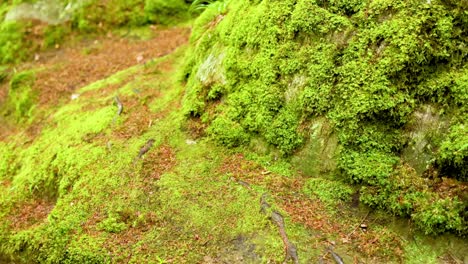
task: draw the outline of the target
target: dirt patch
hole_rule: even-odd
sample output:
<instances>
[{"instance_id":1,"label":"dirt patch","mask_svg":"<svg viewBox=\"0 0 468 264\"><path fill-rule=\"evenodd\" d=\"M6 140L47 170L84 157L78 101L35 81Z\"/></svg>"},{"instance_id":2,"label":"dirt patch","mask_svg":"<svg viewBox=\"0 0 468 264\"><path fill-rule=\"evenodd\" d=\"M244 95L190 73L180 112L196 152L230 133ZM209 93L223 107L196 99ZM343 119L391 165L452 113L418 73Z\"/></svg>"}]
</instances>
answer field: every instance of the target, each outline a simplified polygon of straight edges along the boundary
<instances>
[{"instance_id":1,"label":"dirt patch","mask_svg":"<svg viewBox=\"0 0 468 264\"><path fill-rule=\"evenodd\" d=\"M461 182L455 179L447 178L443 177L442 180L438 183L434 185L434 190L440 197L445 198L451 198L456 197L460 198L465 201L468 201L468 182Z\"/></svg>"},{"instance_id":2,"label":"dirt patch","mask_svg":"<svg viewBox=\"0 0 468 264\"><path fill-rule=\"evenodd\" d=\"M10 227L14 230L21 230L26 229L30 227L44 222L49 213L51 212L55 205L53 202L45 200L37 200L16 206L12 214L9 218L10 223Z\"/></svg>"},{"instance_id":3,"label":"dirt patch","mask_svg":"<svg viewBox=\"0 0 468 264\"><path fill-rule=\"evenodd\" d=\"M5 103L8 93L8 84L5 82L4 82L0 84L0 106Z\"/></svg>"},{"instance_id":4,"label":"dirt patch","mask_svg":"<svg viewBox=\"0 0 468 264\"><path fill-rule=\"evenodd\" d=\"M186 121L184 128L189 134L193 139L198 139L203 137L207 134L205 132L207 127L208 127L206 123L203 123L199 117L192 117Z\"/></svg>"},{"instance_id":5,"label":"dirt patch","mask_svg":"<svg viewBox=\"0 0 468 264\"><path fill-rule=\"evenodd\" d=\"M294 223L295 222L301 223L310 228L324 232L333 233L342 228L336 225L336 223L332 223L328 221L327 217L320 213L321 212L325 211L325 209L320 202L311 200L305 197L290 197L292 198L282 202L281 204L282 209L286 211L291 217Z\"/></svg>"},{"instance_id":6,"label":"dirt patch","mask_svg":"<svg viewBox=\"0 0 468 264\"><path fill-rule=\"evenodd\" d=\"M93 40L84 41L77 46L63 48L59 50L37 55L38 61L27 65L26 68L43 68L44 70L39 72L36 77L35 89L39 92L39 102L41 105L48 104L55 104L59 99L69 97L73 91L94 82L107 77L119 71L134 65L144 63L153 58L164 56L170 53L180 46L188 41L190 30L186 28L174 28L159 31L154 39L142 41L118 38L110 35L106 37L99 37Z\"/></svg>"},{"instance_id":7,"label":"dirt patch","mask_svg":"<svg viewBox=\"0 0 468 264\"><path fill-rule=\"evenodd\" d=\"M243 180L253 179L253 177L261 175L262 167L256 163L245 159L243 154L236 154L231 156L229 156L224 159L220 168L218 168L218 172L223 174L227 174L227 173L231 174L235 178Z\"/></svg>"},{"instance_id":8,"label":"dirt patch","mask_svg":"<svg viewBox=\"0 0 468 264\"><path fill-rule=\"evenodd\" d=\"M151 183L160 179L161 175L171 170L176 164L176 156L174 150L168 145L165 144L160 146L155 150L150 151L144 156L142 172L143 180L146 186Z\"/></svg>"},{"instance_id":9,"label":"dirt patch","mask_svg":"<svg viewBox=\"0 0 468 264\"><path fill-rule=\"evenodd\" d=\"M0 141L3 141L7 139L8 137L9 136L15 133L16 133L16 131L15 127L11 126L6 120L5 121L1 115L0 116Z\"/></svg>"},{"instance_id":10,"label":"dirt patch","mask_svg":"<svg viewBox=\"0 0 468 264\"><path fill-rule=\"evenodd\" d=\"M138 100L132 99L121 99L124 109L124 116L125 120L123 124L113 131L113 135L118 138L127 140L132 137L140 135L147 131L150 128L155 117L155 114L151 112L147 105L141 105Z\"/></svg>"}]
</instances>

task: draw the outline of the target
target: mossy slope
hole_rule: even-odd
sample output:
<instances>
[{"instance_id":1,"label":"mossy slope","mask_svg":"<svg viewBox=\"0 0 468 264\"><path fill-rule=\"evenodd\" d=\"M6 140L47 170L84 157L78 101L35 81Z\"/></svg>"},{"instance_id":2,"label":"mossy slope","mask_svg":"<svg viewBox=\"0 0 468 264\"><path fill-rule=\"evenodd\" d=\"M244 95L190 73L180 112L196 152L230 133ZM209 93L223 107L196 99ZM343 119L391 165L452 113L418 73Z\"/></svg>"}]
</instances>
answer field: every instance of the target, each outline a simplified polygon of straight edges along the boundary
<instances>
[{"instance_id":1,"label":"mossy slope","mask_svg":"<svg viewBox=\"0 0 468 264\"><path fill-rule=\"evenodd\" d=\"M177 82L173 64L179 65L185 48L170 56L130 68L79 90L80 97L61 106L47 119L41 132L31 141L23 134L11 135L8 143L0 142L0 214L3 219L0 226L0 256L16 263L118 263L130 261L136 263L163 263L170 260L179 263L196 263L208 258L218 258L219 253L227 262L241 256L255 263L282 259L282 244L276 229L260 211L259 197L234 181L229 175L218 170L225 155L222 150L208 142L186 143L188 137L183 131L184 117L177 107L184 90ZM139 160L138 153L149 139L155 140L152 148ZM118 116L114 98L117 94L125 107L122 115ZM127 78L130 72L133 78Z\"/></svg>"}]
</instances>

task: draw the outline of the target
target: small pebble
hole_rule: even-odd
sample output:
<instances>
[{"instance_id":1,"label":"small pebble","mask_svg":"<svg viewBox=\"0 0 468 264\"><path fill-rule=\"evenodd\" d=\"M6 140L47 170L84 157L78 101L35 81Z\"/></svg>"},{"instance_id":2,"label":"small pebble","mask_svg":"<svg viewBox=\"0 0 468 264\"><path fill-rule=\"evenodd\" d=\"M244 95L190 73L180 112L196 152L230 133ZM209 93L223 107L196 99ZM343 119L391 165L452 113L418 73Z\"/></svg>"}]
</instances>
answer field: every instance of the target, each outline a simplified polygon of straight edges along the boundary
<instances>
[{"instance_id":1,"label":"small pebble","mask_svg":"<svg viewBox=\"0 0 468 264\"><path fill-rule=\"evenodd\" d=\"M186 142L187 145L195 145L198 143L196 141L189 139L187 139Z\"/></svg>"},{"instance_id":2,"label":"small pebble","mask_svg":"<svg viewBox=\"0 0 468 264\"><path fill-rule=\"evenodd\" d=\"M141 63L144 59L143 55L141 54L136 57L137 63Z\"/></svg>"},{"instance_id":3,"label":"small pebble","mask_svg":"<svg viewBox=\"0 0 468 264\"><path fill-rule=\"evenodd\" d=\"M363 232L367 232L367 230L368 226L365 224L361 224L360 227Z\"/></svg>"}]
</instances>

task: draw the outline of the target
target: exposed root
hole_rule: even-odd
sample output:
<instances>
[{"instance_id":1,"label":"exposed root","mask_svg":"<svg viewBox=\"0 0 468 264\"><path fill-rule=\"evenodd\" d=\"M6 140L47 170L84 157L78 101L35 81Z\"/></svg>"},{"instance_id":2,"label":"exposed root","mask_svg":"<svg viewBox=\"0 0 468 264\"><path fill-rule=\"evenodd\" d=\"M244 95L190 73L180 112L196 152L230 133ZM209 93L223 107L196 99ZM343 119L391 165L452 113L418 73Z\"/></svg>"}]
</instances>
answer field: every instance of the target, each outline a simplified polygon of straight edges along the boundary
<instances>
[{"instance_id":1,"label":"exposed root","mask_svg":"<svg viewBox=\"0 0 468 264\"><path fill-rule=\"evenodd\" d=\"M336 253L333 251L331 247L330 248L329 246L328 251L331 255L336 263L339 264L344 264L344 262L342 258Z\"/></svg>"},{"instance_id":2,"label":"exposed root","mask_svg":"<svg viewBox=\"0 0 468 264\"><path fill-rule=\"evenodd\" d=\"M117 115L118 116L120 116L122 113L124 108L123 105L118 96L115 96L114 99L116 103L118 108Z\"/></svg>"},{"instance_id":3,"label":"exposed root","mask_svg":"<svg viewBox=\"0 0 468 264\"><path fill-rule=\"evenodd\" d=\"M344 262L342 258L336 253L334 252L332 247L331 246L326 249L326 253L322 256L319 257L318 262L319 263L321 264L324 263L324 259L327 254L330 254L335 262L335 263L340 264L344 264Z\"/></svg>"},{"instance_id":4,"label":"exposed root","mask_svg":"<svg viewBox=\"0 0 468 264\"><path fill-rule=\"evenodd\" d=\"M275 211L271 211L269 214L270 219L278 226L281 237L285 247L285 256L284 263L286 263L290 260L295 264L299 264L299 260L296 246L292 243L289 240L285 230L285 225L284 220L281 214ZM263 213L268 214L271 207L266 200L266 194L263 194L260 201L261 205L261 209Z\"/></svg>"},{"instance_id":5,"label":"exposed root","mask_svg":"<svg viewBox=\"0 0 468 264\"><path fill-rule=\"evenodd\" d=\"M152 147L155 141L154 139L149 139L146 143L140 150L137 158L139 159L143 157L142 156L146 154Z\"/></svg>"}]
</instances>

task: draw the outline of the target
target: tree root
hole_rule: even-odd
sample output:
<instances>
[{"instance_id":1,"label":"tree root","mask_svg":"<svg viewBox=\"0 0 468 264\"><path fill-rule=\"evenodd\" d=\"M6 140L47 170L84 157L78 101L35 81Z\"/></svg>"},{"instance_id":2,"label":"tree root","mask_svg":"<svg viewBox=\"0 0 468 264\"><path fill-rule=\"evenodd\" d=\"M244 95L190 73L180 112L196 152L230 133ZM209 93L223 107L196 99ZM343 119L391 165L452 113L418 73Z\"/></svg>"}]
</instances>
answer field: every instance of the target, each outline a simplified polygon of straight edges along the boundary
<instances>
[{"instance_id":1,"label":"tree root","mask_svg":"<svg viewBox=\"0 0 468 264\"><path fill-rule=\"evenodd\" d=\"M272 211L270 204L266 200L267 195L263 194L261 198L261 211L269 216L272 222L273 222L278 226L281 237L285 247L285 258L283 263L287 263L290 259L294 264L299 264L299 260L296 246L292 243L289 240L286 233L284 219L281 214L276 211Z\"/></svg>"},{"instance_id":2,"label":"tree root","mask_svg":"<svg viewBox=\"0 0 468 264\"><path fill-rule=\"evenodd\" d=\"M116 103L118 108L117 112L117 116L120 116L122 113L124 108L123 105L118 96L116 96L114 97L115 103Z\"/></svg>"},{"instance_id":3,"label":"tree root","mask_svg":"<svg viewBox=\"0 0 468 264\"><path fill-rule=\"evenodd\" d=\"M146 154L152 147L155 141L154 139L149 139L146 143L140 150L137 159L142 158L142 156Z\"/></svg>"}]
</instances>

